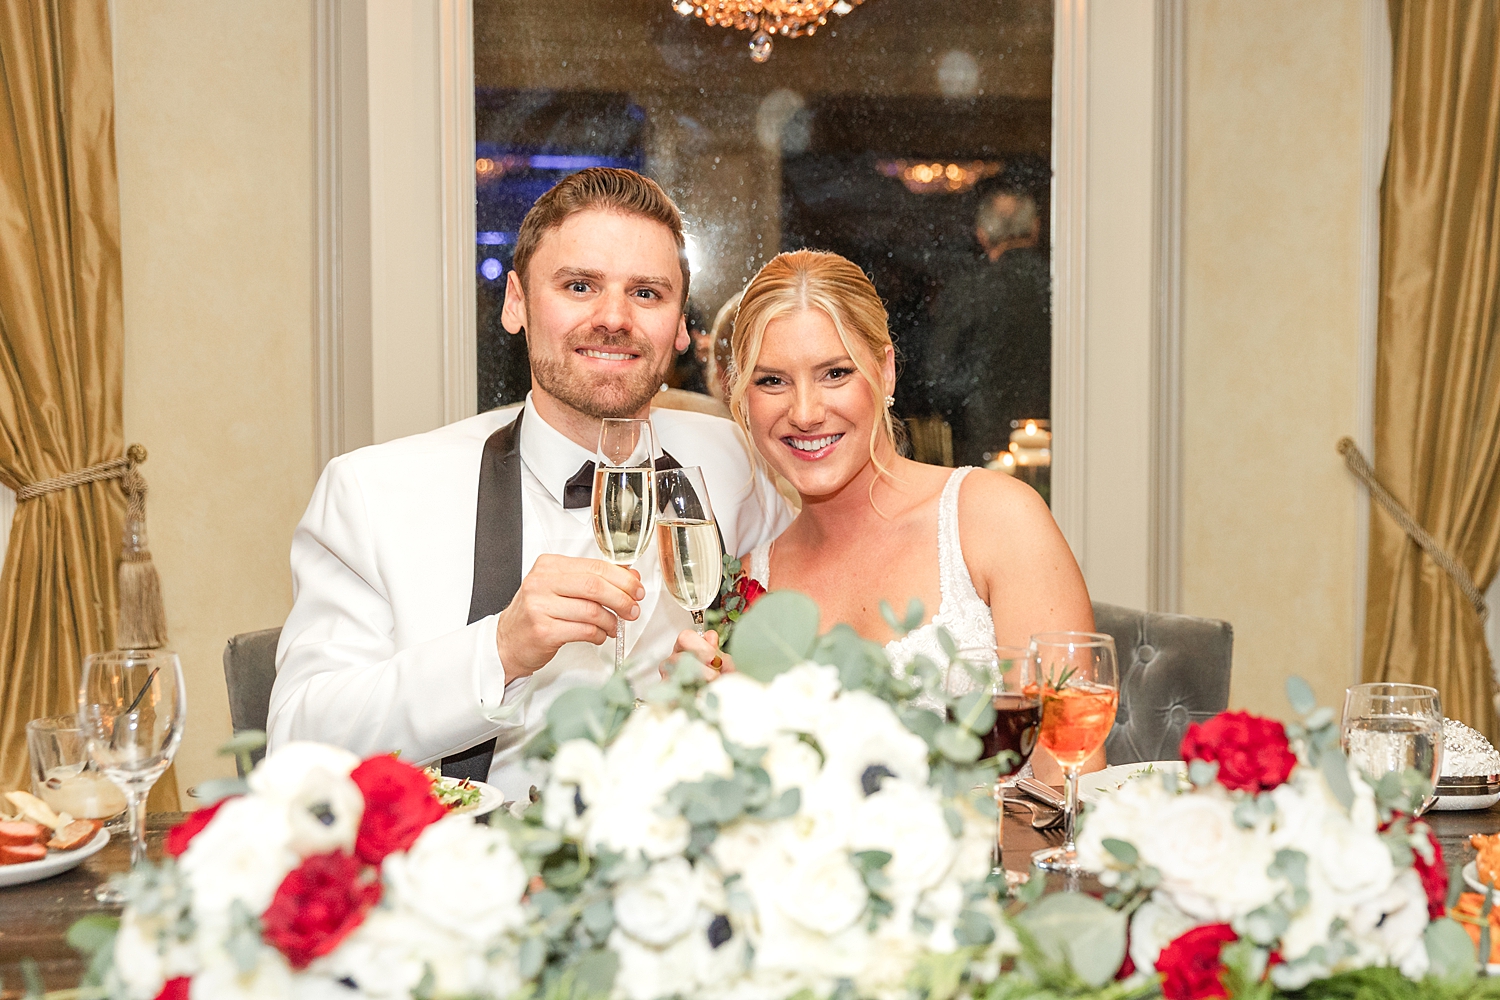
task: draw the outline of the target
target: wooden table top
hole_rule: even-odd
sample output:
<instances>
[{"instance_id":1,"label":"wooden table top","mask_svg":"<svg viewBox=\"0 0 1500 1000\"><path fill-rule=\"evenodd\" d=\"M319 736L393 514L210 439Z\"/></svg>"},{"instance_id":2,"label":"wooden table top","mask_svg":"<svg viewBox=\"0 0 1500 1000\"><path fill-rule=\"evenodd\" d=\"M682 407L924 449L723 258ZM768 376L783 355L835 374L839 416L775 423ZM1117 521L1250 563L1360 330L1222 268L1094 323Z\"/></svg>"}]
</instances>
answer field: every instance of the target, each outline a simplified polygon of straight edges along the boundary
<instances>
[{"instance_id":1,"label":"wooden table top","mask_svg":"<svg viewBox=\"0 0 1500 1000\"><path fill-rule=\"evenodd\" d=\"M26 956L37 960L47 989L76 987L86 965L65 943L66 929L79 918L92 913L117 913L119 909L98 903L92 894L112 874L128 869L129 854L127 837L114 837L108 846L73 870L42 881L0 889L0 996L0 1000L15 1000L23 996L20 963ZM1444 849L1445 860L1467 862L1475 855L1467 840L1471 834L1500 832L1500 804L1490 809L1473 812L1431 812L1426 818ZM1029 868L1031 851L1061 843L1060 830L1034 831L1029 824L1029 812L1023 808L1009 807L1003 829L1003 844L1006 867L1017 871ZM148 845L151 858L160 858L165 831L182 819L182 814L160 813L148 816ZM1084 891L1101 892L1096 881L1084 878L1078 887ZM1049 876L1049 891L1065 888L1061 876Z\"/></svg>"}]
</instances>

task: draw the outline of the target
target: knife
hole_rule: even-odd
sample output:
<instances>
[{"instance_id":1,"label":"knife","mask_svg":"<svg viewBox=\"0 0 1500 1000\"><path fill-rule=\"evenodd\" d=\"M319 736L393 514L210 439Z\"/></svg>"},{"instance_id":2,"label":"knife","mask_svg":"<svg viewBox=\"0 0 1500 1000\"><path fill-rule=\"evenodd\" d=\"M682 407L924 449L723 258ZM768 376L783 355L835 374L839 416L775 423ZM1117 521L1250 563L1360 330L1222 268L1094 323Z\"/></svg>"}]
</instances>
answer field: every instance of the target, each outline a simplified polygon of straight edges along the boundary
<instances>
[{"instance_id":1,"label":"knife","mask_svg":"<svg viewBox=\"0 0 1500 1000\"><path fill-rule=\"evenodd\" d=\"M1023 777L1016 782L1016 787L1024 793L1040 802L1058 809L1063 809L1065 805L1065 799L1063 795L1051 787L1033 778Z\"/></svg>"}]
</instances>

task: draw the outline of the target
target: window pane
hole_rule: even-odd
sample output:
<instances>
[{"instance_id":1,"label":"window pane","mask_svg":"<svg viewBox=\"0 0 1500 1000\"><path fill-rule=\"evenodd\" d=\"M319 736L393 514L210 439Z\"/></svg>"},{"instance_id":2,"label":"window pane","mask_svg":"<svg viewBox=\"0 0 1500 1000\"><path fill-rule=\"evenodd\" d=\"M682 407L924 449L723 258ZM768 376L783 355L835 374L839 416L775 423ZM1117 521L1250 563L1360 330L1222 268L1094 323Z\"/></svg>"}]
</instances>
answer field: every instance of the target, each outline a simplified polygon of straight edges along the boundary
<instances>
[{"instance_id":1,"label":"window pane","mask_svg":"<svg viewBox=\"0 0 1500 1000\"><path fill-rule=\"evenodd\" d=\"M1051 123L1052 7L1050 0L871 0L807 38L778 38L768 62L757 64L749 56L747 35L677 14L668 0L575 0L566 4L474 0L477 152L479 395L481 409L521 399L530 385L524 343L501 329L500 310L516 229L533 200L565 174L592 164L632 167L656 178L682 209L692 241L691 321L705 326L766 260L780 250L807 247L837 251L870 272L888 308L901 361L896 410L909 424L916 458L947 464L1000 463L1011 439L1012 422L1047 418L1050 386L1049 172ZM672 376L683 389L713 390L691 349Z\"/></svg>"}]
</instances>

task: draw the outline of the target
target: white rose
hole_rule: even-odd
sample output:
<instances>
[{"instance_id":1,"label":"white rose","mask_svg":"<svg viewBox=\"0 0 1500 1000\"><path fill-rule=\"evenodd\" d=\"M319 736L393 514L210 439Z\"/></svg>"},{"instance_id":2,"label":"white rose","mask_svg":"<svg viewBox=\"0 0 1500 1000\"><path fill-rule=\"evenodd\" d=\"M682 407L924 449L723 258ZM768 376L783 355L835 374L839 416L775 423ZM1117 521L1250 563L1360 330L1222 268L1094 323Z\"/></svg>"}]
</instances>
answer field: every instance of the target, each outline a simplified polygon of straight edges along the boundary
<instances>
[{"instance_id":1,"label":"white rose","mask_svg":"<svg viewBox=\"0 0 1500 1000\"><path fill-rule=\"evenodd\" d=\"M328 744L296 741L284 745L266 756L253 770L247 780L251 792L289 802L298 795L311 772L320 771L346 778L360 762L360 758L346 749Z\"/></svg>"},{"instance_id":2,"label":"white rose","mask_svg":"<svg viewBox=\"0 0 1500 1000\"><path fill-rule=\"evenodd\" d=\"M832 935L852 926L864 912L869 896L863 879L844 852L829 852L819 855L795 859L776 889L775 902L786 916L808 929Z\"/></svg>"},{"instance_id":3,"label":"white rose","mask_svg":"<svg viewBox=\"0 0 1500 1000\"><path fill-rule=\"evenodd\" d=\"M228 800L190 844L180 859L180 866L192 890L192 910L197 920L223 923L233 900L239 899L251 913L258 914L266 910L285 875L301 862L292 848L288 810L283 802L252 795Z\"/></svg>"},{"instance_id":4,"label":"white rose","mask_svg":"<svg viewBox=\"0 0 1500 1000\"><path fill-rule=\"evenodd\" d=\"M164 936L160 920L142 917L134 909L127 909L123 915L113 946L114 972L120 979L130 1000L155 1000L167 979L194 973L197 964L192 950Z\"/></svg>"},{"instance_id":5,"label":"white rose","mask_svg":"<svg viewBox=\"0 0 1500 1000\"><path fill-rule=\"evenodd\" d=\"M804 662L778 675L769 684L770 699L779 729L797 733L813 733L818 721L831 703L840 695L842 687L837 668L821 664Z\"/></svg>"},{"instance_id":6,"label":"white rose","mask_svg":"<svg viewBox=\"0 0 1500 1000\"><path fill-rule=\"evenodd\" d=\"M598 803L591 806L587 813L589 821L584 843L594 853L603 848L632 856L637 853L651 860L680 855L688 846L691 836L691 827L685 818L670 810L663 799L651 799L633 794L630 786L611 788Z\"/></svg>"},{"instance_id":7,"label":"white rose","mask_svg":"<svg viewBox=\"0 0 1500 1000\"><path fill-rule=\"evenodd\" d=\"M598 745L586 739L574 739L560 744L552 760L549 781L543 800L543 820L548 827L572 837L584 837L590 821L586 809L602 796L606 781L604 754Z\"/></svg>"},{"instance_id":8,"label":"white rose","mask_svg":"<svg viewBox=\"0 0 1500 1000\"><path fill-rule=\"evenodd\" d=\"M876 1000L895 1000L909 996L907 981L922 952L920 939L907 931L888 924L872 939L868 959L854 979L859 997L870 997Z\"/></svg>"},{"instance_id":9,"label":"white rose","mask_svg":"<svg viewBox=\"0 0 1500 1000\"><path fill-rule=\"evenodd\" d=\"M475 822L467 816L450 816L425 828L407 853L390 855L383 864L383 876L396 905L410 910L438 927L481 946L522 925L525 917L520 904L529 880L525 869L503 832Z\"/></svg>"},{"instance_id":10,"label":"white rose","mask_svg":"<svg viewBox=\"0 0 1500 1000\"><path fill-rule=\"evenodd\" d=\"M233 959L221 949L192 977L189 994L192 1000L285 1000L293 993L293 973L283 956L273 948L263 947L257 950L257 963L249 973L242 973Z\"/></svg>"},{"instance_id":11,"label":"white rose","mask_svg":"<svg viewBox=\"0 0 1500 1000\"><path fill-rule=\"evenodd\" d=\"M851 828L851 849L855 851L877 850L889 853L892 860L883 868L892 883L892 895L909 898L938 883L953 864L958 847L948 828L936 789L887 778L880 791L864 799L856 808Z\"/></svg>"},{"instance_id":12,"label":"white rose","mask_svg":"<svg viewBox=\"0 0 1500 1000\"><path fill-rule=\"evenodd\" d=\"M706 687L700 696L700 700L705 701L711 696L717 700L718 725L725 739L744 747L762 747L767 745L778 733L778 717L777 710L767 686L745 674L735 672L721 675Z\"/></svg>"},{"instance_id":13,"label":"white rose","mask_svg":"<svg viewBox=\"0 0 1500 1000\"><path fill-rule=\"evenodd\" d=\"M771 779L773 790L777 795L790 788L810 789L816 780L822 766L821 758L814 748L798 737L786 733L772 737L761 763Z\"/></svg>"},{"instance_id":14,"label":"white rose","mask_svg":"<svg viewBox=\"0 0 1500 1000\"><path fill-rule=\"evenodd\" d=\"M742 820L720 830L708 850L721 871L726 875L742 874L751 866L757 863L764 851L778 849L773 845L777 837L777 828L788 821L782 820L771 823L749 820Z\"/></svg>"},{"instance_id":15,"label":"white rose","mask_svg":"<svg viewBox=\"0 0 1500 1000\"><path fill-rule=\"evenodd\" d=\"M1129 955L1139 972L1149 975L1155 973L1155 963L1162 949L1182 934L1198 925L1198 921L1179 910L1159 894L1155 894L1137 909L1130 922Z\"/></svg>"},{"instance_id":16,"label":"white rose","mask_svg":"<svg viewBox=\"0 0 1500 1000\"><path fill-rule=\"evenodd\" d=\"M728 777L734 768L717 730L701 720L690 719L682 709L666 711L651 705L633 712L618 737L605 752L606 780L609 787L634 786L639 791L663 794L678 783L699 781L708 776Z\"/></svg>"},{"instance_id":17,"label":"white rose","mask_svg":"<svg viewBox=\"0 0 1500 1000\"><path fill-rule=\"evenodd\" d=\"M615 919L619 929L636 940L655 947L663 947L683 936L693 927L699 901L698 878L690 863L683 857L673 857L653 864L644 875L621 883L617 889L614 904Z\"/></svg>"},{"instance_id":18,"label":"white rose","mask_svg":"<svg viewBox=\"0 0 1500 1000\"><path fill-rule=\"evenodd\" d=\"M1212 789L1166 798L1154 835L1134 841L1143 861L1157 868L1162 876L1160 891L1167 893L1178 908L1203 922L1227 922L1274 900L1284 886L1280 879L1273 880L1267 872L1275 857L1265 829L1242 829L1234 822L1232 802Z\"/></svg>"},{"instance_id":19,"label":"white rose","mask_svg":"<svg viewBox=\"0 0 1500 1000\"><path fill-rule=\"evenodd\" d=\"M1084 807L1083 820L1077 838L1079 861L1086 869L1099 874L1100 881L1107 885L1115 885L1119 873L1113 869L1119 864L1103 847L1102 840L1117 839L1133 844L1139 844L1154 836L1160 813L1174 796L1166 791L1160 782L1152 780L1134 780L1100 798L1097 802Z\"/></svg>"},{"instance_id":20,"label":"white rose","mask_svg":"<svg viewBox=\"0 0 1500 1000\"><path fill-rule=\"evenodd\" d=\"M384 904L371 911L353 933L330 954L315 961L308 970L333 979L346 978L356 983L362 994L374 1000L408 1000L430 968L435 978L433 994L439 996L463 995L472 991L485 972L483 955L413 911L392 908Z\"/></svg>"},{"instance_id":21,"label":"white rose","mask_svg":"<svg viewBox=\"0 0 1500 1000\"><path fill-rule=\"evenodd\" d=\"M1348 931L1360 949L1359 965L1396 965L1407 978L1419 979L1426 973L1429 961L1422 936L1428 923L1427 897L1416 871L1408 869L1402 872L1385 891L1375 898L1355 908L1348 921Z\"/></svg>"},{"instance_id":22,"label":"white rose","mask_svg":"<svg viewBox=\"0 0 1500 1000\"><path fill-rule=\"evenodd\" d=\"M864 691L845 692L825 707L816 721L813 734L826 757L818 795L848 799L863 797L867 785L873 787L880 775L887 774L922 786L928 781L928 747L923 739L904 727L887 703Z\"/></svg>"}]
</instances>

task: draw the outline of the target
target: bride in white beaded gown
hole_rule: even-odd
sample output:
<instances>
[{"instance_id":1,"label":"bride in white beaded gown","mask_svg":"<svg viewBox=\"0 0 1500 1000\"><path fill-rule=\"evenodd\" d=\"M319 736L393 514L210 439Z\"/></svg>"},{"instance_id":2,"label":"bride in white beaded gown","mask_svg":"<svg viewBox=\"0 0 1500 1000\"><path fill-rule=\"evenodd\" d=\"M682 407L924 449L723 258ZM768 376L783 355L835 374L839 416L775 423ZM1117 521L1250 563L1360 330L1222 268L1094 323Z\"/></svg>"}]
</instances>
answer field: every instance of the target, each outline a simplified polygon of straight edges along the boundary
<instances>
[{"instance_id":1,"label":"bride in white beaded gown","mask_svg":"<svg viewBox=\"0 0 1500 1000\"><path fill-rule=\"evenodd\" d=\"M796 589L816 600L825 623L846 622L867 638L883 642L898 670L919 653L944 663L935 630L941 625L960 646L1025 645L1033 632L1093 629L1090 601L1081 573L1047 506L1032 488L999 472L973 468L945 469L900 457L889 407L895 384L895 359L886 312L872 283L858 267L836 254L804 250L780 254L765 265L744 291L732 337L734 371L729 408L762 459L798 491L802 511L781 536L747 556L747 572L768 589ZM882 599L902 611L915 596L930 615L920 629L896 638L879 611ZM686 630L677 645L711 664L718 652L712 641Z\"/></svg>"}]
</instances>

